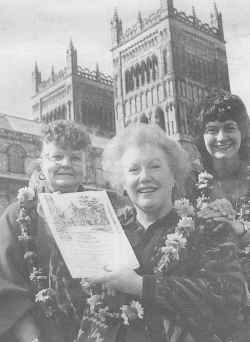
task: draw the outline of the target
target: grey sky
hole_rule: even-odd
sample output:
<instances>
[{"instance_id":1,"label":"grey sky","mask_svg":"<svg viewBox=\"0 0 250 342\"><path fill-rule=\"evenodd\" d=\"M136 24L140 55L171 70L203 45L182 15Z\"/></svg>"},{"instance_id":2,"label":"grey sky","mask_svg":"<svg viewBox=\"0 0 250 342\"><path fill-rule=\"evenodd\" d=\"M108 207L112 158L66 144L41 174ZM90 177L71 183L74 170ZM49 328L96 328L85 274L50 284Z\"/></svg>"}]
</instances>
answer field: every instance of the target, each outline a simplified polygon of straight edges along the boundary
<instances>
[{"instance_id":1,"label":"grey sky","mask_svg":"<svg viewBox=\"0 0 250 342\"><path fill-rule=\"evenodd\" d=\"M52 63L57 71L65 66L65 54L71 37L78 52L78 63L93 70L97 61L102 72L112 73L112 62L110 50L111 45L110 32L110 22L115 6L122 19L124 28L134 23L137 17L137 11L141 11L143 16L160 7L160 0L70 0L0 0L0 95L0 112L15 115L20 115L31 118L31 74L36 60L44 78L48 78ZM232 92L241 96L245 102L250 113L250 96L248 89L248 78L250 74L250 7L249 0L217 0L217 5L223 16ZM174 0L175 7L191 14L192 5L195 6L197 15L202 19L208 21L210 12L213 7L213 0Z\"/></svg>"}]
</instances>

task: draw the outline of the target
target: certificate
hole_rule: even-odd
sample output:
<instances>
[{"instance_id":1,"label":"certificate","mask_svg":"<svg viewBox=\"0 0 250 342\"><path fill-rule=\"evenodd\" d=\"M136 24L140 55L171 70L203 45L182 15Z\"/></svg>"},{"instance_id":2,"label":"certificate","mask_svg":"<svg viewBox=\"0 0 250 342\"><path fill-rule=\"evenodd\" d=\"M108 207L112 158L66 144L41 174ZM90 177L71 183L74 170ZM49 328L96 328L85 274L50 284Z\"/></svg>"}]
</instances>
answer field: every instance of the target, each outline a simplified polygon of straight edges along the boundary
<instances>
[{"instance_id":1,"label":"certificate","mask_svg":"<svg viewBox=\"0 0 250 342\"><path fill-rule=\"evenodd\" d=\"M51 232L72 277L75 278L86 278L96 280L100 279L106 276L108 272L114 272L118 271L124 267L134 269L139 266L137 259L129 242L117 218L114 210L106 192L104 191L88 191L83 192L59 194L55 193L51 194L48 193L39 195L39 204L43 214L47 222Z\"/></svg>"}]
</instances>

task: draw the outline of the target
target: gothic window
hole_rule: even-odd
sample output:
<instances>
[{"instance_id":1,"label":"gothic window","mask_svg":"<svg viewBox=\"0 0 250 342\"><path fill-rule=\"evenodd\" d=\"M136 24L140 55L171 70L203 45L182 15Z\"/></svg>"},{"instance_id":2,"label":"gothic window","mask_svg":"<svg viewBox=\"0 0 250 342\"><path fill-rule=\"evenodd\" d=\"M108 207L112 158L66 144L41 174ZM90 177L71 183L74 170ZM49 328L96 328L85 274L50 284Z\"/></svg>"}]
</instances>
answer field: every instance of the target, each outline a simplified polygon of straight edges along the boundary
<instances>
[{"instance_id":1,"label":"gothic window","mask_svg":"<svg viewBox=\"0 0 250 342\"><path fill-rule=\"evenodd\" d=\"M148 120L147 116L143 113L144 114L141 114L139 118L139 122L143 123L148 124Z\"/></svg>"},{"instance_id":2,"label":"gothic window","mask_svg":"<svg viewBox=\"0 0 250 342\"><path fill-rule=\"evenodd\" d=\"M125 104L125 116L129 116L131 112L130 111L130 105L129 101L126 101Z\"/></svg>"},{"instance_id":3,"label":"gothic window","mask_svg":"<svg viewBox=\"0 0 250 342\"><path fill-rule=\"evenodd\" d=\"M162 85L159 85L157 88L157 93L158 101L161 102L162 102L164 98L163 89Z\"/></svg>"},{"instance_id":4,"label":"gothic window","mask_svg":"<svg viewBox=\"0 0 250 342\"><path fill-rule=\"evenodd\" d=\"M163 57L164 71L165 76L168 72L168 68L167 55L167 50L164 50L163 53Z\"/></svg>"},{"instance_id":5,"label":"gothic window","mask_svg":"<svg viewBox=\"0 0 250 342\"><path fill-rule=\"evenodd\" d=\"M81 111L80 109L81 115L81 122L85 124L86 124L86 117L85 113L86 105L84 101L82 101L81 104Z\"/></svg>"},{"instance_id":6,"label":"gothic window","mask_svg":"<svg viewBox=\"0 0 250 342\"><path fill-rule=\"evenodd\" d=\"M142 87L145 83L146 73L147 67L145 62L143 61L141 64L141 81Z\"/></svg>"},{"instance_id":7,"label":"gothic window","mask_svg":"<svg viewBox=\"0 0 250 342\"><path fill-rule=\"evenodd\" d=\"M115 75L114 78L114 97L117 98L118 96L118 75Z\"/></svg>"},{"instance_id":8,"label":"gothic window","mask_svg":"<svg viewBox=\"0 0 250 342\"><path fill-rule=\"evenodd\" d=\"M54 113L53 120L57 120L58 119L60 114L59 110L61 109L57 108L54 110Z\"/></svg>"},{"instance_id":9,"label":"gothic window","mask_svg":"<svg viewBox=\"0 0 250 342\"><path fill-rule=\"evenodd\" d=\"M146 101L147 107L150 107L152 103L151 98L151 92L148 90L147 89L146 96Z\"/></svg>"},{"instance_id":10,"label":"gothic window","mask_svg":"<svg viewBox=\"0 0 250 342\"><path fill-rule=\"evenodd\" d=\"M167 105L165 109L166 113L166 117L167 129L167 134L170 135L170 127L169 112L169 106Z\"/></svg>"},{"instance_id":11,"label":"gothic window","mask_svg":"<svg viewBox=\"0 0 250 342\"><path fill-rule=\"evenodd\" d=\"M152 57L152 78L154 82L157 78L158 80L158 61L156 56L154 54Z\"/></svg>"},{"instance_id":12,"label":"gothic window","mask_svg":"<svg viewBox=\"0 0 250 342\"><path fill-rule=\"evenodd\" d=\"M194 103L198 103L198 87L197 86L193 86L193 99Z\"/></svg>"},{"instance_id":13,"label":"gothic window","mask_svg":"<svg viewBox=\"0 0 250 342\"><path fill-rule=\"evenodd\" d=\"M146 67L146 77L147 83L150 83L151 79L151 74L152 62L150 58L148 56L146 64L147 69Z\"/></svg>"},{"instance_id":14,"label":"gothic window","mask_svg":"<svg viewBox=\"0 0 250 342\"><path fill-rule=\"evenodd\" d=\"M135 97L131 98L130 102L131 114L135 114L136 112L135 102L135 98L133 98Z\"/></svg>"},{"instance_id":15,"label":"gothic window","mask_svg":"<svg viewBox=\"0 0 250 342\"><path fill-rule=\"evenodd\" d=\"M65 105L62 106L62 111L61 115L62 119L66 119L66 112L67 110Z\"/></svg>"},{"instance_id":16,"label":"gothic window","mask_svg":"<svg viewBox=\"0 0 250 342\"><path fill-rule=\"evenodd\" d=\"M139 64L137 64L135 68L135 74L136 88L139 88L140 84L140 76L141 72L140 68L141 69Z\"/></svg>"},{"instance_id":17,"label":"gothic window","mask_svg":"<svg viewBox=\"0 0 250 342\"><path fill-rule=\"evenodd\" d=\"M136 96L135 100L136 106L136 111L139 112L141 111L141 103L140 96Z\"/></svg>"},{"instance_id":18,"label":"gothic window","mask_svg":"<svg viewBox=\"0 0 250 342\"><path fill-rule=\"evenodd\" d=\"M154 120L155 124L159 125L165 132L165 122L164 113L161 107L157 107L155 111L154 118Z\"/></svg>"},{"instance_id":19,"label":"gothic window","mask_svg":"<svg viewBox=\"0 0 250 342\"><path fill-rule=\"evenodd\" d=\"M129 126L131 123L131 119L128 119L125 124L125 127Z\"/></svg>"},{"instance_id":20,"label":"gothic window","mask_svg":"<svg viewBox=\"0 0 250 342\"><path fill-rule=\"evenodd\" d=\"M181 82L182 81L177 80L177 89L178 95L182 96L180 95L182 95Z\"/></svg>"},{"instance_id":21,"label":"gothic window","mask_svg":"<svg viewBox=\"0 0 250 342\"><path fill-rule=\"evenodd\" d=\"M127 69L125 72L125 90L127 94L130 90L130 73Z\"/></svg>"},{"instance_id":22,"label":"gothic window","mask_svg":"<svg viewBox=\"0 0 250 342\"><path fill-rule=\"evenodd\" d=\"M25 161L26 153L22 146L15 144L14 144L10 146L9 147L7 151L8 165L8 172L17 173L25 173Z\"/></svg>"},{"instance_id":23,"label":"gothic window","mask_svg":"<svg viewBox=\"0 0 250 342\"><path fill-rule=\"evenodd\" d=\"M157 92L157 88L155 87L153 87L152 91L151 89L152 95L152 104L154 105L158 103Z\"/></svg>"},{"instance_id":24,"label":"gothic window","mask_svg":"<svg viewBox=\"0 0 250 342\"><path fill-rule=\"evenodd\" d=\"M143 111L146 107L146 98L145 93L142 93L141 96L141 105Z\"/></svg>"},{"instance_id":25,"label":"gothic window","mask_svg":"<svg viewBox=\"0 0 250 342\"><path fill-rule=\"evenodd\" d=\"M129 90L133 91L135 87L135 69L132 65L130 72L130 85Z\"/></svg>"},{"instance_id":26,"label":"gothic window","mask_svg":"<svg viewBox=\"0 0 250 342\"><path fill-rule=\"evenodd\" d=\"M71 120L71 101L68 101L68 110L69 118L67 119Z\"/></svg>"},{"instance_id":27,"label":"gothic window","mask_svg":"<svg viewBox=\"0 0 250 342\"><path fill-rule=\"evenodd\" d=\"M144 85L145 83L146 76L147 70L147 66L145 62L143 61L141 64L141 84Z\"/></svg>"},{"instance_id":28,"label":"gothic window","mask_svg":"<svg viewBox=\"0 0 250 342\"><path fill-rule=\"evenodd\" d=\"M186 82L185 81L181 81L181 84L182 96L187 97L187 96Z\"/></svg>"}]
</instances>

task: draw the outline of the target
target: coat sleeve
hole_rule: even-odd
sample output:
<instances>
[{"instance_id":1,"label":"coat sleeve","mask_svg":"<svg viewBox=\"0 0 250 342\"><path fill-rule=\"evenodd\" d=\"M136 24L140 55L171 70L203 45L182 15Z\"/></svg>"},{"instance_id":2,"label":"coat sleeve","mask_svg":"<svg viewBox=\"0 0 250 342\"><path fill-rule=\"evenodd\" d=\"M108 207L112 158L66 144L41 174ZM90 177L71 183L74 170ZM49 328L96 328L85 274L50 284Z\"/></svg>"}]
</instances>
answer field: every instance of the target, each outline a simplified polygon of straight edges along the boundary
<instances>
[{"instance_id":1,"label":"coat sleeve","mask_svg":"<svg viewBox=\"0 0 250 342\"><path fill-rule=\"evenodd\" d=\"M8 207L0 219L0 337L8 331L16 322L18 320L30 310L34 306L31 296L27 274L25 267L23 255L22 251L18 242L18 235L16 222L17 212L17 202Z\"/></svg>"},{"instance_id":2,"label":"coat sleeve","mask_svg":"<svg viewBox=\"0 0 250 342\"><path fill-rule=\"evenodd\" d=\"M211 336L219 332L219 336L225 336L229 333L230 329L234 330L239 326L241 319L240 311L246 301L246 285L241 266L237 256L237 248L233 238L226 224L221 231L215 232L209 232L210 236L203 234L198 234L195 244L196 248L190 249L190 260L183 260L183 264L182 271L174 272L169 275L143 275L143 300L146 305L155 305L158 309L181 317L182 319L192 331L206 332Z\"/></svg>"}]
</instances>

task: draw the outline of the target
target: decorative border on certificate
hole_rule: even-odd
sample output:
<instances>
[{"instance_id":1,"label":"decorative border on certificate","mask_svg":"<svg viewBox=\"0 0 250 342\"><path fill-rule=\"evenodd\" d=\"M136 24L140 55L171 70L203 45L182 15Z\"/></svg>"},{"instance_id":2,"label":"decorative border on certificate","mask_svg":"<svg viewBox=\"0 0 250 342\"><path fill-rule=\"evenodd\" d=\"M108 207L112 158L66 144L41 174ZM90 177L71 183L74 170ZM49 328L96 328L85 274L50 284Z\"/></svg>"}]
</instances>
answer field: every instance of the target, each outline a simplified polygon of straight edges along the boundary
<instances>
[{"instance_id":1,"label":"decorative border on certificate","mask_svg":"<svg viewBox=\"0 0 250 342\"><path fill-rule=\"evenodd\" d=\"M116 216L111 203L105 191L87 191L67 194L39 194L39 201L46 220L57 245L68 268L73 278L84 278L95 279L104 277L108 271L116 271L123 267L138 268L138 262L131 246Z\"/></svg>"}]
</instances>

